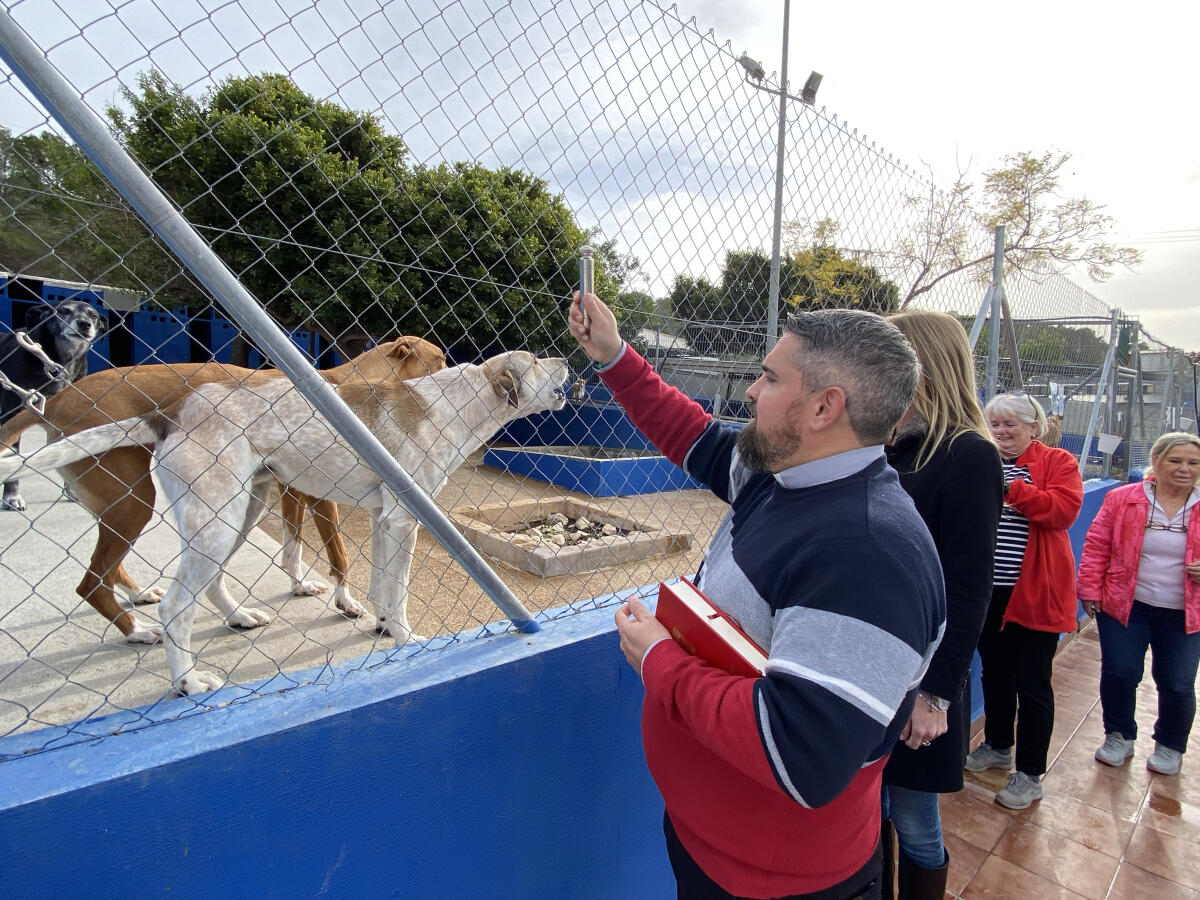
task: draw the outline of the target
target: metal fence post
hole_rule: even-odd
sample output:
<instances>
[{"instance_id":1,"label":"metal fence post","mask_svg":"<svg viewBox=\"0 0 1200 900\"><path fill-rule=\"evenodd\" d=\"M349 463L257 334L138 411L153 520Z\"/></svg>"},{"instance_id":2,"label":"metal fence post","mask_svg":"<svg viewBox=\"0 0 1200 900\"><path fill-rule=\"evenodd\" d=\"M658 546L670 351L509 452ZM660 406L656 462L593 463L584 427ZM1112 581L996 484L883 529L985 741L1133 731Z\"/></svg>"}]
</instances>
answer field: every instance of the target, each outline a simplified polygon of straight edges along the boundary
<instances>
[{"instance_id":1,"label":"metal fence post","mask_svg":"<svg viewBox=\"0 0 1200 900\"><path fill-rule=\"evenodd\" d=\"M766 331L766 351L770 351L777 343L779 330L778 319L780 300L782 207L783 203L787 95L788 83L787 74L790 0L784 0L784 10L779 100L778 129L772 240L772 249Z\"/></svg>"},{"instance_id":2,"label":"metal fence post","mask_svg":"<svg viewBox=\"0 0 1200 900\"><path fill-rule=\"evenodd\" d=\"M1117 343L1119 336L1119 327L1118 322L1119 310L1113 309L1111 313L1110 340L1102 370L1096 384L1096 393L1080 453L1079 466L1082 475L1085 469L1097 423L1100 407L1114 362Z\"/></svg>"},{"instance_id":3,"label":"metal fence post","mask_svg":"<svg viewBox=\"0 0 1200 900\"><path fill-rule=\"evenodd\" d=\"M990 287L991 303L989 329L988 356L986 372L986 400L990 401L998 392L1000 327L1002 327L1002 302L1003 290L1002 283L1004 248L1004 236L1005 226L999 224L995 229L992 282Z\"/></svg>"}]
</instances>

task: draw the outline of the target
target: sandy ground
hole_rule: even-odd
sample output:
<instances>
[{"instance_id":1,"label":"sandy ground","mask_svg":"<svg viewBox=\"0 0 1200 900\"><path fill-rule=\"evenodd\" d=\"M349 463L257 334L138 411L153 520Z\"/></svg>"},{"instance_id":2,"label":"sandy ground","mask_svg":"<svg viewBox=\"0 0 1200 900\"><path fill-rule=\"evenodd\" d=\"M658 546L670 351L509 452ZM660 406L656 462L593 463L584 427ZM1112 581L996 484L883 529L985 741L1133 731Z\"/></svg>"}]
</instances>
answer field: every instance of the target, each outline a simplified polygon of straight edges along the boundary
<instances>
[{"instance_id":1,"label":"sandy ground","mask_svg":"<svg viewBox=\"0 0 1200 900\"><path fill-rule=\"evenodd\" d=\"M64 499L58 476L40 476L24 480L27 513L0 512L0 736L144 706L172 696L161 645L131 645L74 592L95 542L96 524L85 508ZM278 566L280 521L271 513L229 566L232 594L270 613L270 625L248 631L229 627L205 601L198 612L193 642L200 666L237 685L331 663L347 663L394 644L375 634L373 615L351 620L334 608L328 592L319 596L291 596L290 582ZM583 574L543 578L490 560L501 578L530 610L556 617L593 608L607 595L692 571L726 507L705 491L685 491L597 500L484 466L478 453L454 475L436 500L444 510L536 498L576 497L658 528L694 535L690 550ZM482 624L507 618L436 542L423 532L419 535L410 591L410 618L418 633L428 636L475 635ZM127 559L127 567L143 587L167 584L179 553L179 539L160 497L158 513ZM362 510L343 509L342 531L353 559L350 578L356 597L365 603L369 572L369 519ZM327 564L310 548L304 558L314 566L308 577L327 579ZM434 652L446 642L436 639L424 645L410 644L413 653ZM142 606L137 615L155 620L157 606ZM316 540L316 529L308 525L305 540Z\"/></svg>"},{"instance_id":2,"label":"sandy ground","mask_svg":"<svg viewBox=\"0 0 1200 900\"><path fill-rule=\"evenodd\" d=\"M490 559L501 578L532 613L556 607L592 608L591 599L694 571L700 562L702 551L727 507L707 492L694 490L610 498L591 498L481 464L482 450L458 470L436 500L446 510L536 498L573 497L656 528L693 535L689 551L651 558L640 563L597 570L590 573L543 578ZM424 529L419 534L410 590L410 619L419 634L455 633L506 617ZM369 574L370 517L361 509L343 509L341 531L353 560L350 578L357 598L365 597ZM281 538L280 521L274 514L263 522L262 529L277 540ZM315 528L306 527L305 540L309 547L306 557L317 553Z\"/></svg>"}]
</instances>

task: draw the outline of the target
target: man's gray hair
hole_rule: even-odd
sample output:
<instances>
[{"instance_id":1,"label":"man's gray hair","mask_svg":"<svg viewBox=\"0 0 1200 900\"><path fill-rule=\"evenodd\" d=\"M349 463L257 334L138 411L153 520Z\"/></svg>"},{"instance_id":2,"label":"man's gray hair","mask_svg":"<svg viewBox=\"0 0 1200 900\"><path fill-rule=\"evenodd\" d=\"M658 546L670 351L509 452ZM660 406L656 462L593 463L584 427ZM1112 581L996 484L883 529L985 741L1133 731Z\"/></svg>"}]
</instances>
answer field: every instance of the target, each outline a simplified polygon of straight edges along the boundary
<instances>
[{"instance_id":1,"label":"man's gray hair","mask_svg":"<svg viewBox=\"0 0 1200 900\"><path fill-rule=\"evenodd\" d=\"M887 443L895 427L913 400L920 375L920 366L916 353L898 328L882 316L861 310L828 309L793 313L787 319L786 330L800 340L801 348L794 360L806 390L820 390L833 386L841 387L845 393L849 422L855 434L864 445Z\"/></svg>"}]
</instances>

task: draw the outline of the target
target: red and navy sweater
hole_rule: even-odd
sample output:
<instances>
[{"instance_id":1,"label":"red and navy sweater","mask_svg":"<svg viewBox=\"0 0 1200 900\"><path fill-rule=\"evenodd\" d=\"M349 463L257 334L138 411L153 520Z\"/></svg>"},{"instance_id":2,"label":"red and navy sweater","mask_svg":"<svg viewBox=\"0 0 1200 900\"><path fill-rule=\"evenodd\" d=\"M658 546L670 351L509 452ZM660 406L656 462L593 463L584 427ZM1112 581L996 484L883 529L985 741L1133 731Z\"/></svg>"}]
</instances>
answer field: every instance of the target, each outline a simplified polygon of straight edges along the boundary
<instances>
[{"instance_id":1,"label":"red and navy sweater","mask_svg":"<svg viewBox=\"0 0 1200 900\"><path fill-rule=\"evenodd\" d=\"M698 405L659 378L646 361L627 346L617 360L599 373L631 418L663 453L732 506L707 550L697 584L770 653L763 678L736 677L708 666L667 639L653 646L643 660L643 740L648 763L680 841L709 877L733 895L771 897L816 891L843 881L865 864L877 845L882 766L910 713L914 695L942 633L945 615L942 575L932 538L879 448L864 448L775 474L751 473L738 459L735 429L715 422Z\"/></svg>"}]
</instances>

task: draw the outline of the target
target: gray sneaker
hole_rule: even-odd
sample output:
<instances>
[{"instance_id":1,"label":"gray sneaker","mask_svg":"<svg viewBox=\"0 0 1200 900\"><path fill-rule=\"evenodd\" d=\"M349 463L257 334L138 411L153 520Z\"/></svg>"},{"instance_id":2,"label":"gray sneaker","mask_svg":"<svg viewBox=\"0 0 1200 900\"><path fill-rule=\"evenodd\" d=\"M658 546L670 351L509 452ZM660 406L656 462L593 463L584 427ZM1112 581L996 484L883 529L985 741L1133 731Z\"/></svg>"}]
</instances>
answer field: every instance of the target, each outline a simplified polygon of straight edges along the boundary
<instances>
[{"instance_id":1,"label":"gray sneaker","mask_svg":"<svg viewBox=\"0 0 1200 900\"><path fill-rule=\"evenodd\" d=\"M1095 760L1110 766L1117 767L1121 766L1135 754L1134 740L1126 740L1121 732L1107 732L1104 744L1095 753Z\"/></svg>"},{"instance_id":2,"label":"gray sneaker","mask_svg":"<svg viewBox=\"0 0 1200 900\"><path fill-rule=\"evenodd\" d=\"M995 801L1006 808L1017 810L1028 808L1033 802L1042 798L1043 790L1039 777L1031 776L1019 771L1015 771L1010 775L1006 786L996 794Z\"/></svg>"},{"instance_id":3,"label":"gray sneaker","mask_svg":"<svg viewBox=\"0 0 1200 900\"><path fill-rule=\"evenodd\" d=\"M1181 765L1182 753L1157 742L1154 753L1147 759L1147 768L1160 774L1167 775L1175 775L1180 771Z\"/></svg>"},{"instance_id":4,"label":"gray sneaker","mask_svg":"<svg viewBox=\"0 0 1200 900\"><path fill-rule=\"evenodd\" d=\"M966 770L978 773L994 768L1006 771L1010 770L1012 766L1012 752L1011 748L1001 751L994 749L986 741L979 744L977 748L967 756L964 766Z\"/></svg>"}]
</instances>

